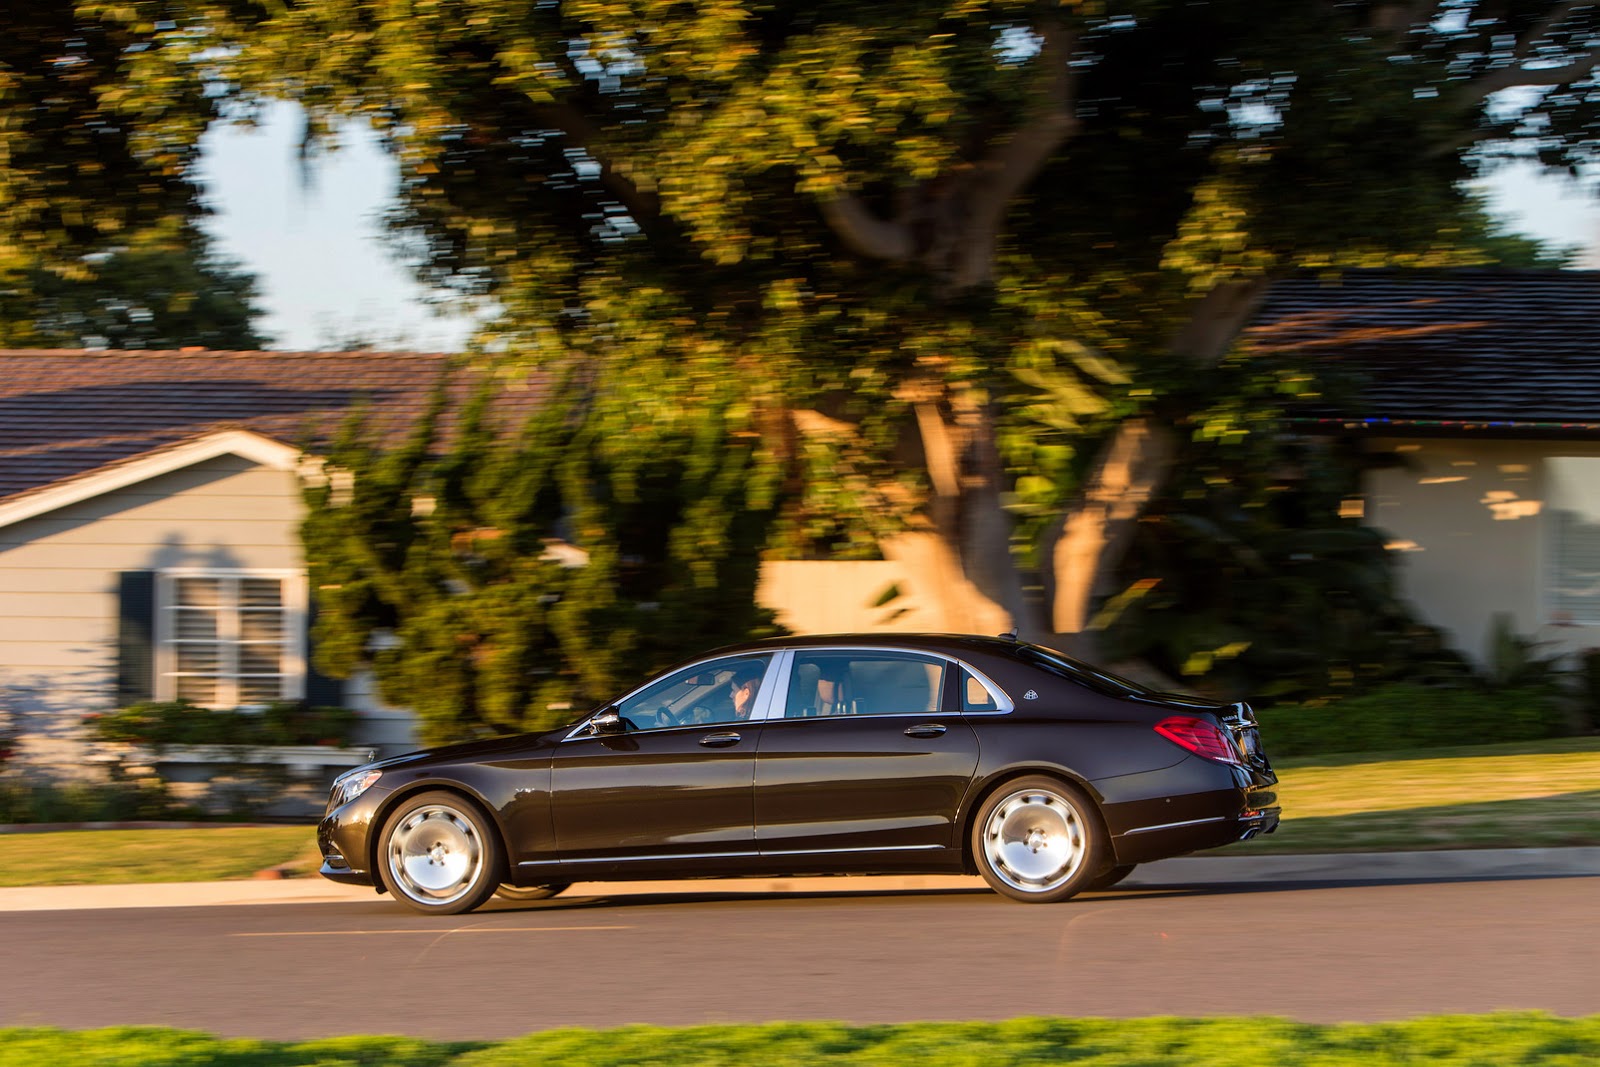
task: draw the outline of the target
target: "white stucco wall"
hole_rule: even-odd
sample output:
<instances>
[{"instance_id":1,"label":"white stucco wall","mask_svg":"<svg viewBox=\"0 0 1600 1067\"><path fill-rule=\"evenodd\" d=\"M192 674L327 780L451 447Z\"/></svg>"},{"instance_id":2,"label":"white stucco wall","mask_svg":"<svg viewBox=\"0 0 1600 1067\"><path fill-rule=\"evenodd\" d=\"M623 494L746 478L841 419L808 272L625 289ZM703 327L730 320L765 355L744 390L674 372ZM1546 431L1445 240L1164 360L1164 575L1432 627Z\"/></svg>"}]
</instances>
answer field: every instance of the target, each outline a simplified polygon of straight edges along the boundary
<instances>
[{"instance_id":1,"label":"white stucco wall","mask_svg":"<svg viewBox=\"0 0 1600 1067\"><path fill-rule=\"evenodd\" d=\"M1581 442L1528 442L1467 439L1396 439L1372 441L1373 451L1393 451L1405 460L1405 466L1371 473L1367 485L1365 522L1385 532L1399 559L1401 590L1426 621L1449 632L1457 649L1480 664L1486 661L1492 620L1496 613L1509 613L1517 634L1551 643L1547 651L1574 650L1600 645L1600 626L1570 624L1553 609L1550 593L1551 507L1548 456L1600 457L1600 445Z\"/></svg>"}]
</instances>

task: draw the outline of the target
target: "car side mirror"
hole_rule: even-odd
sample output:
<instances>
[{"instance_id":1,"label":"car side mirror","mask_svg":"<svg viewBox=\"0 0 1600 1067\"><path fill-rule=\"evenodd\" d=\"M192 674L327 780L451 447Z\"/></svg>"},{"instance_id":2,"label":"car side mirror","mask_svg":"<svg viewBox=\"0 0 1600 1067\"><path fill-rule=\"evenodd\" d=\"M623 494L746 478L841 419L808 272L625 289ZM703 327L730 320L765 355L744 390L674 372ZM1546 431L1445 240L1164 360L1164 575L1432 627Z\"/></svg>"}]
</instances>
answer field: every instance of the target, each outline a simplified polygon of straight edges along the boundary
<instances>
[{"instance_id":1,"label":"car side mirror","mask_svg":"<svg viewBox=\"0 0 1600 1067\"><path fill-rule=\"evenodd\" d=\"M617 707L611 706L601 710L590 719L590 725L592 733L599 735L624 733L627 728L627 724L621 717Z\"/></svg>"}]
</instances>

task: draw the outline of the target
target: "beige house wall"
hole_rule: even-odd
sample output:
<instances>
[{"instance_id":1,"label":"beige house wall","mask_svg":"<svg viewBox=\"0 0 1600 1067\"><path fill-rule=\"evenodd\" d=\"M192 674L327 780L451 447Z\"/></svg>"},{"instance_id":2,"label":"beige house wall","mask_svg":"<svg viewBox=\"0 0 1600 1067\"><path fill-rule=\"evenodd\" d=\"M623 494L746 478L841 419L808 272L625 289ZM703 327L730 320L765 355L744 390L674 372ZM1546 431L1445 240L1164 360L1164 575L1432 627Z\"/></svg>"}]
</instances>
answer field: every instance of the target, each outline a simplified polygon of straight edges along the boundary
<instances>
[{"instance_id":1,"label":"beige house wall","mask_svg":"<svg viewBox=\"0 0 1600 1067\"><path fill-rule=\"evenodd\" d=\"M1549 569L1551 526L1547 458L1553 456L1600 457L1600 445L1584 442L1530 442L1465 439L1394 439L1372 441L1372 450L1395 452L1405 465L1372 473L1367 482L1365 522L1387 534L1389 546L1398 556L1401 590L1426 621L1448 632L1457 650L1481 665L1487 661L1493 617L1499 612L1510 616L1515 633L1549 643L1546 651L1579 650L1600 644L1600 627L1569 624L1551 608Z\"/></svg>"},{"instance_id":2,"label":"beige house wall","mask_svg":"<svg viewBox=\"0 0 1600 1067\"><path fill-rule=\"evenodd\" d=\"M295 472L269 468L238 456L224 455L0 528L0 691L29 734L71 733L85 712L108 710L115 702L119 574L125 571L191 569L253 570L304 576L298 529L304 509ZM358 683L349 702L366 714L371 741L405 742L410 736L409 715L377 706Z\"/></svg>"}]
</instances>

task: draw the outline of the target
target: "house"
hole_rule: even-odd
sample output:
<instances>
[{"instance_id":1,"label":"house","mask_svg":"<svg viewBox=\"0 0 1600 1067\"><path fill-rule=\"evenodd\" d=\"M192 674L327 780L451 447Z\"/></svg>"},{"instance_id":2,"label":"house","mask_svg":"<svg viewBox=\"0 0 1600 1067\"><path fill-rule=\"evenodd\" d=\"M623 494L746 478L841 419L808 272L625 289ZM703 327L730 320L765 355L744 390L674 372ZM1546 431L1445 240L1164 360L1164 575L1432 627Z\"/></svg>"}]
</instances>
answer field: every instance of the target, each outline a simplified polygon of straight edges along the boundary
<instances>
[{"instance_id":1,"label":"house","mask_svg":"<svg viewBox=\"0 0 1600 1067\"><path fill-rule=\"evenodd\" d=\"M1515 633L1544 642L1550 653L1600 646L1600 272L1496 269L1395 270L1302 277L1276 283L1243 338L1246 352L1305 359L1329 387L1326 397L1297 417L1302 429L1350 438L1376 462L1367 474L1361 499L1348 505L1385 534L1397 560L1402 593L1426 621L1448 633L1461 653L1484 664L1496 614L1508 616Z\"/></svg>"},{"instance_id":2,"label":"house","mask_svg":"<svg viewBox=\"0 0 1600 1067\"><path fill-rule=\"evenodd\" d=\"M312 666L308 638L314 605L299 541L304 467L360 404L383 439L398 442L421 419L454 356L416 353L228 352L197 350L171 351L0 351L0 730L23 733L28 762L68 765L82 757L75 744L83 715L143 701L182 698L218 708L285 698L352 707L360 716L357 742L389 752L413 742L412 717L377 700L367 679L325 679ZM763 594L796 630L950 628L908 590L905 562L774 563L763 576ZM495 413L509 424L521 421L540 400L538 388L513 382L497 395ZM451 375L442 435L481 379L469 367ZM881 592L902 590L887 607L876 604Z\"/></svg>"},{"instance_id":3,"label":"house","mask_svg":"<svg viewBox=\"0 0 1600 1067\"><path fill-rule=\"evenodd\" d=\"M411 717L379 703L365 686L322 677L311 667L307 641L312 603L300 547L302 457L330 439L359 403L384 439L399 440L424 414L454 356L411 353L13 351L0 353L0 710L40 753L52 751L50 739L74 737L83 714L146 700L186 699L221 708L285 698L355 707L362 716L361 742L402 747L411 739ZM472 372L451 375L449 389L456 410L476 386ZM507 416L537 402L537 389L506 390Z\"/></svg>"}]
</instances>

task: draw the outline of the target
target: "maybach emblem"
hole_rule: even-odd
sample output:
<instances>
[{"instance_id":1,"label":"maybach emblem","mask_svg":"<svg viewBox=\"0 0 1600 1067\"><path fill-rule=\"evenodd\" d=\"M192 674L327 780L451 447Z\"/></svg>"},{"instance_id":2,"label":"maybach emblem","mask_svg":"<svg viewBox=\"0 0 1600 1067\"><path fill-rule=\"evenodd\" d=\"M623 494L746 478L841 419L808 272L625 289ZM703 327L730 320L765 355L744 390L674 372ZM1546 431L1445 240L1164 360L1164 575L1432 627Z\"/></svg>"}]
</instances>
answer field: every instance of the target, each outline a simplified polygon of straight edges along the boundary
<instances>
[{"instance_id":1,"label":"maybach emblem","mask_svg":"<svg viewBox=\"0 0 1600 1067\"><path fill-rule=\"evenodd\" d=\"M1034 700L1038 699L1038 694L1035 690L1029 689L1024 695L1024 700Z\"/></svg>"}]
</instances>

